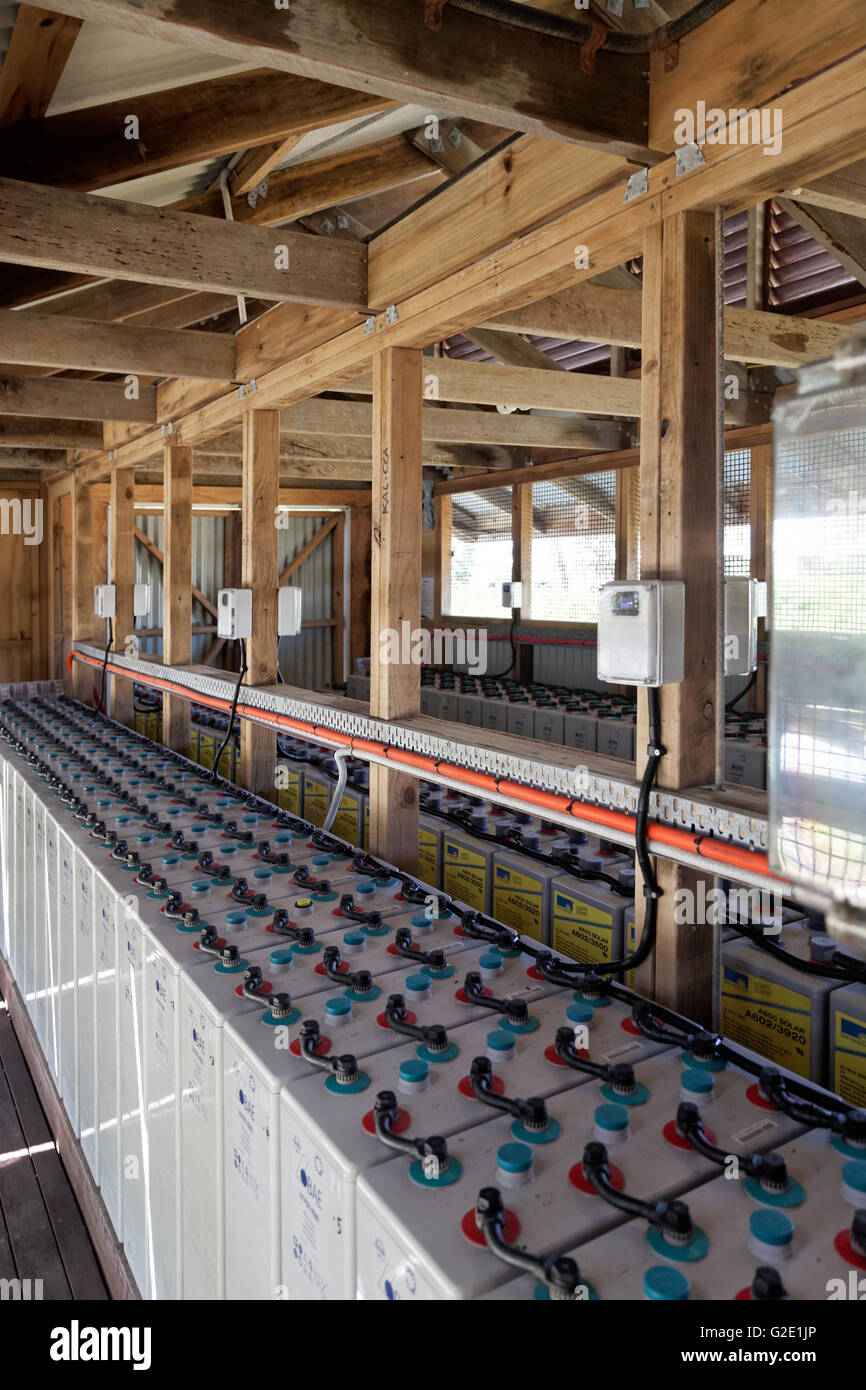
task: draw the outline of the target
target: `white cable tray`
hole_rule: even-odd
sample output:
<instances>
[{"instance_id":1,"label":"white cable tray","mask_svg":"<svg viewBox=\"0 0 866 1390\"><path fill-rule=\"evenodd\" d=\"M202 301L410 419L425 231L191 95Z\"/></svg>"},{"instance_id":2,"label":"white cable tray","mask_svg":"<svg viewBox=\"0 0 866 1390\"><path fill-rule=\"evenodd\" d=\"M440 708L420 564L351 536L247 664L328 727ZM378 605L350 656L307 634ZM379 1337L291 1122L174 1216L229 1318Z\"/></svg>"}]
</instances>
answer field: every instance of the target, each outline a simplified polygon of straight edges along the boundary
<instances>
[{"instance_id":1,"label":"white cable tray","mask_svg":"<svg viewBox=\"0 0 866 1390\"><path fill-rule=\"evenodd\" d=\"M497 778L634 815L638 807L638 785L633 779L606 776L584 766L572 767L531 758L474 743L468 744L395 722L386 722L315 700L304 700L265 689L243 686L243 704L249 708L282 715L325 731L399 748ZM765 852L768 844L766 819L738 809L675 792L655 791L650 796L650 816L654 821ZM151 679L168 680L189 690L191 698L207 696L225 701L233 693L231 680L111 653L111 662L145 684ZM102 662L105 649L79 642L74 649ZM473 730L473 739L484 731Z\"/></svg>"}]
</instances>

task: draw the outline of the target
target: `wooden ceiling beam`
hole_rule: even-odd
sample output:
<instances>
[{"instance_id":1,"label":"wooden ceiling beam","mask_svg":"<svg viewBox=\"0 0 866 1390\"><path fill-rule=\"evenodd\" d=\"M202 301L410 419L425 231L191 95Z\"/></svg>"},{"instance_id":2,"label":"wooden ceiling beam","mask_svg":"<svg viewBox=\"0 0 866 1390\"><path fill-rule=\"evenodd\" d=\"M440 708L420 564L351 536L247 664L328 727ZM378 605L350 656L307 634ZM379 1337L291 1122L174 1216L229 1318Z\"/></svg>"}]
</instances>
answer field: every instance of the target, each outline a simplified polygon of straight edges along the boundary
<instances>
[{"instance_id":1,"label":"wooden ceiling beam","mask_svg":"<svg viewBox=\"0 0 866 1390\"><path fill-rule=\"evenodd\" d=\"M0 468L22 470L56 470L64 468L66 464L66 453L60 450L37 450L0 447Z\"/></svg>"},{"instance_id":2,"label":"wooden ceiling beam","mask_svg":"<svg viewBox=\"0 0 866 1390\"><path fill-rule=\"evenodd\" d=\"M787 190L783 196L788 199L866 219L866 158L840 169L835 172L809 182L804 186Z\"/></svg>"},{"instance_id":3,"label":"wooden ceiling beam","mask_svg":"<svg viewBox=\"0 0 866 1390\"><path fill-rule=\"evenodd\" d=\"M650 57L650 142L656 149L673 150L682 110L694 112L701 100L707 108L733 110L769 108L768 115L786 92L852 54L866 42L862 0L827 0L818 7L812 0L734 0L726 8L703 23L678 43L676 65L668 66L666 52L659 48ZM791 136L787 120L782 126L786 146ZM763 162L775 163L775 156Z\"/></svg>"},{"instance_id":4,"label":"wooden ceiling beam","mask_svg":"<svg viewBox=\"0 0 866 1390\"><path fill-rule=\"evenodd\" d=\"M594 425L564 417L512 414L504 415L492 410L451 409L425 404L422 414L422 432L424 440L431 443L486 446L495 445L516 448L567 448L572 450L598 447L598 434ZM281 429L298 437L306 435L350 436L365 439L372 437L372 407L365 402L315 398L284 410L281 415Z\"/></svg>"},{"instance_id":5,"label":"wooden ceiling beam","mask_svg":"<svg viewBox=\"0 0 866 1390\"><path fill-rule=\"evenodd\" d=\"M103 447L103 433L101 424L78 420L41 418L0 415L0 446L24 449L99 449Z\"/></svg>"},{"instance_id":6,"label":"wooden ceiling beam","mask_svg":"<svg viewBox=\"0 0 866 1390\"><path fill-rule=\"evenodd\" d=\"M43 116L51 101L81 26L81 19L22 3L18 8L12 33L0 72L0 127Z\"/></svg>"},{"instance_id":7,"label":"wooden ceiling beam","mask_svg":"<svg viewBox=\"0 0 866 1390\"><path fill-rule=\"evenodd\" d=\"M305 302L363 309L366 303L366 248L345 242L332 242L282 228L277 236L263 228L233 225L208 218L0 178L0 261L219 293L244 294L268 300Z\"/></svg>"},{"instance_id":8,"label":"wooden ceiling beam","mask_svg":"<svg viewBox=\"0 0 866 1390\"><path fill-rule=\"evenodd\" d=\"M584 282L545 299L493 318L485 326L506 334L525 333L637 348L641 345L642 304L640 291L610 289ZM843 327L818 320L729 306L724 310L726 359L764 365L797 367L831 355L844 331Z\"/></svg>"},{"instance_id":9,"label":"wooden ceiling beam","mask_svg":"<svg viewBox=\"0 0 866 1390\"><path fill-rule=\"evenodd\" d=\"M245 196L232 198L233 218L236 222L256 226L271 226L296 220L333 204L372 194L431 175L429 162L401 136L315 159L279 171L269 177L267 193L257 197L253 207ZM207 216L224 216L220 191L211 190L175 205L181 210Z\"/></svg>"},{"instance_id":10,"label":"wooden ceiling beam","mask_svg":"<svg viewBox=\"0 0 866 1390\"><path fill-rule=\"evenodd\" d=\"M561 212L574 208L593 194L616 183L623 187L633 166L609 154L522 136L511 140L493 150L460 177L448 183L403 218L374 237L370 244L369 304L383 308L421 290Z\"/></svg>"},{"instance_id":11,"label":"wooden ceiling beam","mask_svg":"<svg viewBox=\"0 0 866 1390\"><path fill-rule=\"evenodd\" d=\"M442 358L424 360L423 374L425 395L428 399L478 405L490 405L514 409L546 409L578 414L587 413L636 418L640 417L640 381L564 371L550 371L527 367L515 367ZM372 376L364 376L345 388L363 395L372 395Z\"/></svg>"},{"instance_id":12,"label":"wooden ceiling beam","mask_svg":"<svg viewBox=\"0 0 866 1390\"><path fill-rule=\"evenodd\" d=\"M250 364L268 364L257 380L256 408L286 408L325 390L340 390L368 369L374 354L386 346L422 346L594 277L640 254L645 230L681 210L714 208L720 203L739 211L798 182L828 173L857 157L866 136L866 110L862 98L866 80L866 52L856 52L778 98L786 133L783 149L771 160L757 146L706 146L704 165L677 179L673 158L649 172L647 192L624 203L622 183L585 196L578 205L529 231L514 232L506 225L495 248L481 249L494 236L496 216L508 223L504 189L490 201L479 236L464 237L460 268L449 271L424 290L400 299L389 324L384 313L376 315L373 334L339 314L331 316L330 333L323 322L318 345L296 346L297 320L282 318L282 305L238 333L239 376L243 354ZM175 432L182 442L197 444L230 428L249 405L231 392L175 419ZM152 446L149 435L120 447L116 464L133 464ZM89 461L91 479L105 476L114 464L104 457ZM408 213L400 224L403 239L413 241L416 230L415 213ZM589 247L589 257L578 262L573 251L579 244ZM477 259L462 260L470 249Z\"/></svg>"},{"instance_id":13,"label":"wooden ceiling beam","mask_svg":"<svg viewBox=\"0 0 866 1390\"><path fill-rule=\"evenodd\" d=\"M127 373L172 377L202 378L231 382L235 373L235 346L233 336L195 331L96 323L92 321L4 310L0 310L0 360L20 366L49 367L111 373Z\"/></svg>"},{"instance_id":14,"label":"wooden ceiling beam","mask_svg":"<svg viewBox=\"0 0 866 1390\"><path fill-rule=\"evenodd\" d=\"M90 191L200 161L230 154L266 140L284 141L314 130L388 109L393 102L373 95L259 68L30 121L0 132L0 165L6 177L84 191Z\"/></svg>"},{"instance_id":15,"label":"wooden ceiling beam","mask_svg":"<svg viewBox=\"0 0 866 1390\"><path fill-rule=\"evenodd\" d=\"M46 377L3 375L0 379L0 414L56 419L104 421L113 420L152 423L156 420L156 388L151 386L141 386L137 398L127 399L127 388L120 384L97 382L84 382L57 377Z\"/></svg>"},{"instance_id":16,"label":"wooden ceiling beam","mask_svg":"<svg viewBox=\"0 0 866 1390\"><path fill-rule=\"evenodd\" d=\"M354 0L292 0L288 8L254 4L238 5L232 0L122 0L61 0L64 12L165 40L187 43L250 63L371 92L406 103L417 103L510 129L601 146L629 157L647 157L648 91L645 56L599 51L595 75L581 74L574 43L449 7L442 31L434 33L425 25L424 6L399 0L378 0L374 6Z\"/></svg>"}]
</instances>

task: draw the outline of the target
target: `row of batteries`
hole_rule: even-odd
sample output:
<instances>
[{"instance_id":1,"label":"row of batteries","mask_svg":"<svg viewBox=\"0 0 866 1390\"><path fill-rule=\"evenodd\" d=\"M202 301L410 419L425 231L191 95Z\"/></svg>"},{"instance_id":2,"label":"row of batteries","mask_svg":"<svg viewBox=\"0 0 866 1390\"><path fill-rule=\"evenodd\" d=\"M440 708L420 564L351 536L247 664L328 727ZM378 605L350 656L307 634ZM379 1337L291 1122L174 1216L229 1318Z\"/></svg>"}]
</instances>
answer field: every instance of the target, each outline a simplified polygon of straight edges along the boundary
<instances>
[{"instance_id":1,"label":"row of batteries","mask_svg":"<svg viewBox=\"0 0 866 1390\"><path fill-rule=\"evenodd\" d=\"M592 965L621 958L635 950L639 934L634 911L634 857L615 844L570 831L527 813L509 811L477 797L422 783L418 862L424 882L580 963ZM768 895L726 883L694 905L711 928L717 920L722 932L721 1024L727 1036L796 1073L833 1089L854 1105L866 1105L866 986L804 973L797 959L827 960L835 945L825 939L822 918L771 900ZM280 766L279 807L319 828L326 818L335 779L332 760L322 749L297 738L282 743L284 760ZM331 829L350 844L369 846L369 806L366 764L349 760L349 785L339 804ZM192 726L190 756L209 769L225 733L226 719L202 710ZM792 956L788 961L766 953L741 934L742 923L759 927ZM580 880L549 858L565 853L614 882ZM220 762L228 776L227 749ZM627 972L626 983L634 987L634 974Z\"/></svg>"},{"instance_id":2,"label":"row of batteries","mask_svg":"<svg viewBox=\"0 0 866 1390\"><path fill-rule=\"evenodd\" d=\"M356 850L64 698L6 702L0 713L0 800L4 896L1 945L69 1117L143 1296L160 1298L439 1299L727 1299L856 1297L866 1266L866 1112L718 1034L708 1033L529 936ZM584 842L586 859L605 856L603 845Z\"/></svg>"},{"instance_id":3,"label":"row of batteries","mask_svg":"<svg viewBox=\"0 0 866 1390\"><path fill-rule=\"evenodd\" d=\"M420 713L455 724L463 724L567 747L577 751L595 753L635 763L636 706L632 699L595 690L570 690L560 687L503 679L496 681L465 677L452 677L425 669L430 679L421 687ZM726 717L725 754L725 783L763 789L767 786L767 727L766 716L730 713ZM220 721L202 711L200 727L193 726L190 756L209 765L214 751L208 729ZM137 730L158 740L160 728L158 705L149 703L142 691ZM350 676L346 689L350 697L369 701L369 678ZM233 779L237 752L228 746L223 754L220 772Z\"/></svg>"}]
</instances>

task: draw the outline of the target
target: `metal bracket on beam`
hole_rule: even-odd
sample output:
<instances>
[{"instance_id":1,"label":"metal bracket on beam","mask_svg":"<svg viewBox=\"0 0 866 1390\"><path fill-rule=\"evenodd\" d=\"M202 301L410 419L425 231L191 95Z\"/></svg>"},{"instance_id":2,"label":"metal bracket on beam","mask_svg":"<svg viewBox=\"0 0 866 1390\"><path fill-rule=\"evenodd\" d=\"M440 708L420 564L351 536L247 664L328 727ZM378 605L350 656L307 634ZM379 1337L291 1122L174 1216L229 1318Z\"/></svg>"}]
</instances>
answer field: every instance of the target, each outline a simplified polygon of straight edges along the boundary
<instances>
[{"instance_id":1,"label":"metal bracket on beam","mask_svg":"<svg viewBox=\"0 0 866 1390\"><path fill-rule=\"evenodd\" d=\"M634 172L628 180L625 193L622 202L627 203L647 193L649 180L649 168L643 168Z\"/></svg>"},{"instance_id":2,"label":"metal bracket on beam","mask_svg":"<svg viewBox=\"0 0 866 1390\"><path fill-rule=\"evenodd\" d=\"M449 0L425 0L424 19L426 27L439 32L443 27L443 10Z\"/></svg>"},{"instance_id":3,"label":"metal bracket on beam","mask_svg":"<svg viewBox=\"0 0 866 1390\"><path fill-rule=\"evenodd\" d=\"M693 141L678 148L675 153L676 175L679 178L706 164L706 160L699 146Z\"/></svg>"},{"instance_id":4,"label":"metal bracket on beam","mask_svg":"<svg viewBox=\"0 0 866 1390\"><path fill-rule=\"evenodd\" d=\"M396 305L389 305L386 311L386 324L392 326L398 322L399 316Z\"/></svg>"},{"instance_id":5,"label":"metal bracket on beam","mask_svg":"<svg viewBox=\"0 0 866 1390\"><path fill-rule=\"evenodd\" d=\"M269 175L266 175L262 181L252 190L247 195L247 199L248 205L254 209L259 198L263 199L267 197L269 182Z\"/></svg>"},{"instance_id":6,"label":"metal bracket on beam","mask_svg":"<svg viewBox=\"0 0 866 1390\"><path fill-rule=\"evenodd\" d=\"M370 316L365 320L364 329L364 335L369 336L374 333L376 324L375 316Z\"/></svg>"}]
</instances>

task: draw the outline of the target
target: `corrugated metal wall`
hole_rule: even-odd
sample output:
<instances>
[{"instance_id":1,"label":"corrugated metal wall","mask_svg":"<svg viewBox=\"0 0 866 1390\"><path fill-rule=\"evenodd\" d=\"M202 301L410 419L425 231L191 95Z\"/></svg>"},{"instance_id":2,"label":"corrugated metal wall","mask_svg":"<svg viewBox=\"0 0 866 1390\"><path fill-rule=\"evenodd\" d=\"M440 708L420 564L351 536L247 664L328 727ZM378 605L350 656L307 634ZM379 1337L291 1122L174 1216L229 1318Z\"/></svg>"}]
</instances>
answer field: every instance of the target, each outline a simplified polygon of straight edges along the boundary
<instances>
[{"instance_id":1,"label":"corrugated metal wall","mask_svg":"<svg viewBox=\"0 0 866 1390\"><path fill-rule=\"evenodd\" d=\"M304 629L298 638L283 638L280 643L280 666L285 681L289 684L312 690L328 689L333 683L332 627L313 627ZM301 586L303 593L303 619L309 621L332 618L332 571L334 535L333 531L315 549L289 582ZM288 515L281 516L278 553L280 573L303 548L324 523L322 516Z\"/></svg>"},{"instance_id":2,"label":"corrugated metal wall","mask_svg":"<svg viewBox=\"0 0 866 1390\"><path fill-rule=\"evenodd\" d=\"M298 638L283 638L280 644L280 666L286 683L312 690L329 689L333 679L332 632L331 626L305 628ZM214 603L224 581L225 517L192 514L192 584ZM289 581L303 589L303 617L305 621L328 620L332 618L332 573L334 533L330 534L313 552ZM280 573L303 548L323 524L322 516L283 516L278 538L278 557ZM163 585L163 566L138 542L135 547L135 581L152 585L152 611L138 622L140 627L162 627ZM136 526L162 551L164 524L162 513L136 513ZM199 634L192 637L192 662L201 662L215 637L210 634ZM210 624L215 620L193 599L192 624ZM162 637L142 639L142 651L161 655Z\"/></svg>"},{"instance_id":3,"label":"corrugated metal wall","mask_svg":"<svg viewBox=\"0 0 866 1390\"><path fill-rule=\"evenodd\" d=\"M194 514L192 520L192 584L215 604L219 589L223 587L224 573L225 517ZM152 611L138 622L140 627L162 627L163 592L163 566L137 541L135 547L135 581L152 585ZM159 549L163 549L164 520L161 513L136 513L135 524ZM192 662L200 662L213 642L216 634L199 634L192 637ZM215 623L215 619L194 599L192 606L192 625ZM143 639L141 649L154 655L162 653L162 637Z\"/></svg>"}]
</instances>

